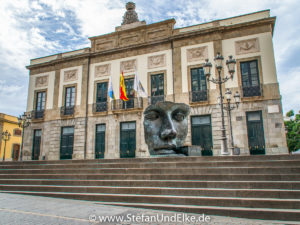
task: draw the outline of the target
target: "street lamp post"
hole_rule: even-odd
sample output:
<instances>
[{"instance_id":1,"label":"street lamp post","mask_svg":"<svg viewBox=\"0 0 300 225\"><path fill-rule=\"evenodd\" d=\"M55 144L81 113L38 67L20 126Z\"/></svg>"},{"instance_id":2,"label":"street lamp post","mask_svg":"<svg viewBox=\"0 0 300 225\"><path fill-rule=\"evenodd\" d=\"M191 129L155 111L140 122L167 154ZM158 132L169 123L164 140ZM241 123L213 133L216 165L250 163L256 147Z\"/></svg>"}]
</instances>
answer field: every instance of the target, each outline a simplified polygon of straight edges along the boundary
<instances>
[{"instance_id":1,"label":"street lamp post","mask_svg":"<svg viewBox=\"0 0 300 225\"><path fill-rule=\"evenodd\" d=\"M228 103L224 103L224 109L228 112L229 120L230 130L231 144L230 149L231 147L231 154L234 155L234 146L233 133L232 128L231 111L234 110L236 108L238 108L240 101L240 95L237 90L235 94L234 93L234 98L235 104L233 104L231 103L231 99L232 93L230 89L227 89L225 93L226 98L227 102Z\"/></svg>"},{"instance_id":2,"label":"street lamp post","mask_svg":"<svg viewBox=\"0 0 300 225\"><path fill-rule=\"evenodd\" d=\"M21 114L18 118L18 123L19 127L22 127L22 136L20 156L20 161L22 161L23 155L23 144L24 132L24 128L28 127L30 125L31 115L24 112L22 116Z\"/></svg>"},{"instance_id":3,"label":"street lamp post","mask_svg":"<svg viewBox=\"0 0 300 225\"><path fill-rule=\"evenodd\" d=\"M222 88L222 84L226 82L231 78L232 80L235 71L235 67L236 61L231 57L233 56L229 56L229 58L226 62L230 76L230 77L225 76L223 79L221 76L221 74L223 66L223 60L224 60L223 56L219 53L218 52L214 60L215 62L215 66L218 72L218 77L217 79L213 78L210 79L212 64L206 58L206 62L203 67L204 67L204 72L207 79L207 81L209 81L218 85L219 87L220 97L219 95L221 110L222 125L221 128L222 135L221 138L221 155L229 155L226 138L225 122L224 115L223 95Z\"/></svg>"},{"instance_id":4,"label":"street lamp post","mask_svg":"<svg viewBox=\"0 0 300 225\"><path fill-rule=\"evenodd\" d=\"M2 138L4 141L4 150L3 157L3 161L5 161L5 155L6 147L6 143L10 138L11 134L6 130L5 132L2 132Z\"/></svg>"}]
</instances>

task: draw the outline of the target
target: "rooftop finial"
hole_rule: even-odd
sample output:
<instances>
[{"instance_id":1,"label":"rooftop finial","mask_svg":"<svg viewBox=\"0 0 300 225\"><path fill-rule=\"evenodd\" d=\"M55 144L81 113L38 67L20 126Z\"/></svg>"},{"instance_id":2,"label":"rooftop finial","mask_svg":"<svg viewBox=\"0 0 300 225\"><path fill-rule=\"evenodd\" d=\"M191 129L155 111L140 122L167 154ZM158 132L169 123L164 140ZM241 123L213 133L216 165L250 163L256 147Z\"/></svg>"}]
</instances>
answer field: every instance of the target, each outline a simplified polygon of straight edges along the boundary
<instances>
[{"instance_id":1,"label":"rooftop finial","mask_svg":"<svg viewBox=\"0 0 300 225\"><path fill-rule=\"evenodd\" d=\"M122 26L123 25L132 23L137 22L139 21L137 13L135 11L135 3L133 2L127 2L126 6L126 10L127 10L124 15L123 18Z\"/></svg>"}]
</instances>

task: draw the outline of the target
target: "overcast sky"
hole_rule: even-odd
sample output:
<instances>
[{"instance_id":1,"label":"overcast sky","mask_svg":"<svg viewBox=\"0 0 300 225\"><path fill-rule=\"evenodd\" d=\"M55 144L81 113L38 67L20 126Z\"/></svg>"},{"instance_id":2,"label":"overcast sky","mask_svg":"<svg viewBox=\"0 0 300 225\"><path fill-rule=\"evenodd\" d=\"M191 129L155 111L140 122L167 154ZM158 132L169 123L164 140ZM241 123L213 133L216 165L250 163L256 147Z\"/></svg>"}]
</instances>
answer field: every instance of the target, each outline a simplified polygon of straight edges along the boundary
<instances>
[{"instance_id":1,"label":"overcast sky","mask_svg":"<svg viewBox=\"0 0 300 225\"><path fill-rule=\"evenodd\" d=\"M113 0L0 0L0 22L1 26L0 39L0 112L17 116L26 110L29 73L25 66L30 64L30 59L78 49L85 47L90 47L88 37L114 32L115 27L121 24L127 1ZM299 23L300 7L300 0L242 0L153 0L136 0L136 9L140 20L145 20L148 24L172 18L176 20L175 28L187 26L259 11L267 9L271 9L271 16L277 16L273 40L278 80L279 80L284 112L293 109L298 112L300 108L300 27Z\"/></svg>"}]
</instances>

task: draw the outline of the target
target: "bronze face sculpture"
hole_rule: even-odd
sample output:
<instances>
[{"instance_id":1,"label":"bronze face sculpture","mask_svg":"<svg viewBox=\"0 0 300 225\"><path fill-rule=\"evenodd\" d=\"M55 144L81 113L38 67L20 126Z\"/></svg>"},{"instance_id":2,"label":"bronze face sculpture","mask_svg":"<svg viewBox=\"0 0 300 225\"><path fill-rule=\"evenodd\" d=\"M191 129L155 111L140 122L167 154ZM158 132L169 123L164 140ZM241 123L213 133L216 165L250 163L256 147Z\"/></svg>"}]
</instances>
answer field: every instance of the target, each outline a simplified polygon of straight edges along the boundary
<instances>
[{"instance_id":1,"label":"bronze face sculpture","mask_svg":"<svg viewBox=\"0 0 300 225\"><path fill-rule=\"evenodd\" d=\"M146 108L144 112L144 124L145 140L150 152L150 155L173 155L178 153L177 149L182 146L187 135L188 129L188 116L190 111L190 107L183 103L163 102L159 102L154 105L151 105Z\"/></svg>"}]
</instances>

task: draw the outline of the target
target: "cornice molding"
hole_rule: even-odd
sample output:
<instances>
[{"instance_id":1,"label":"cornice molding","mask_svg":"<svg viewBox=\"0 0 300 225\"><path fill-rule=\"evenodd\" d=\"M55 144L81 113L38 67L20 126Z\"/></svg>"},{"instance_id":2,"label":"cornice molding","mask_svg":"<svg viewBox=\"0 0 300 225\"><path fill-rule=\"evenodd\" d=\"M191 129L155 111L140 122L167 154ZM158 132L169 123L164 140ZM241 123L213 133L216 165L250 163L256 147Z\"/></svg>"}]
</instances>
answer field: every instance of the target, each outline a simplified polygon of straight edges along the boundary
<instances>
[{"instance_id":1,"label":"cornice molding","mask_svg":"<svg viewBox=\"0 0 300 225\"><path fill-rule=\"evenodd\" d=\"M236 24L228 26L219 26L198 30L181 33L174 34L174 31L181 29L174 29L172 35L168 37L157 40L128 46L124 47L119 47L111 49L98 52L90 52L72 56L65 58L59 58L51 61L38 64L30 65L26 66L27 69L32 69L49 66L53 66L65 62L87 58L97 57L98 56L117 53L123 52L129 50L134 50L139 48L150 47L154 45L169 43L183 39L201 35L206 35L212 33L221 33L228 32L232 30L240 29L244 29L250 27L261 25L271 25L271 32L273 36L273 34L276 18L277 17L269 17L271 18L266 18L254 21L245 22L245 23ZM158 24L160 25L164 23L170 23L170 19L166 21L163 21L155 24L145 25L146 26L154 26ZM142 27L137 27L139 28L135 28L128 31L133 31L135 30L142 29ZM126 31L115 32L107 35L114 35L114 33L127 32L128 30ZM103 36L104 35L100 36L94 37L88 39L96 39ZM89 48L90 50L93 48Z\"/></svg>"}]
</instances>

